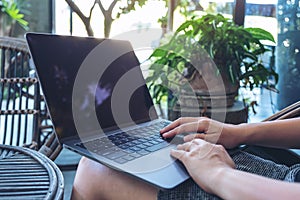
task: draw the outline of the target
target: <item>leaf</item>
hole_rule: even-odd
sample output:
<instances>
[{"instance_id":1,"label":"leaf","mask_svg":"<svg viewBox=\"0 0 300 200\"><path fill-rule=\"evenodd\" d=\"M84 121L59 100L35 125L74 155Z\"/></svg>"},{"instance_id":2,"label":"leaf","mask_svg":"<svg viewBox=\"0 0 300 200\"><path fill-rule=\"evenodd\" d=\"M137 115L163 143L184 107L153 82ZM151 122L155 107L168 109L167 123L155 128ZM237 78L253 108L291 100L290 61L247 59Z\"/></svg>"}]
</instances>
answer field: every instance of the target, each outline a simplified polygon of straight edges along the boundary
<instances>
[{"instance_id":1,"label":"leaf","mask_svg":"<svg viewBox=\"0 0 300 200\"><path fill-rule=\"evenodd\" d=\"M28 23L25 19L24 21L24 15L20 13L20 11L16 2L12 1L9 2L5 1L1 1L2 3L2 11L6 13L7 13L7 15L11 17L11 19L16 21L17 22L26 30L28 27Z\"/></svg>"},{"instance_id":2,"label":"leaf","mask_svg":"<svg viewBox=\"0 0 300 200\"><path fill-rule=\"evenodd\" d=\"M271 75L270 73L263 65L259 64L257 67L257 69L249 71L243 74L240 78L242 79L252 77L254 78L254 82L256 86L257 85L266 81L268 76Z\"/></svg>"},{"instance_id":3,"label":"leaf","mask_svg":"<svg viewBox=\"0 0 300 200\"><path fill-rule=\"evenodd\" d=\"M146 1L147 0L127 0L127 2L126 6L119 7L120 11L121 12L118 12L116 17L118 18L123 14L127 14L131 12L132 11L136 10L136 5L140 6L138 7L143 7L145 5Z\"/></svg>"},{"instance_id":4,"label":"leaf","mask_svg":"<svg viewBox=\"0 0 300 200\"><path fill-rule=\"evenodd\" d=\"M163 66L168 64L168 58L167 57L163 57L159 59L154 62L155 65L156 63L155 67L157 68L161 68Z\"/></svg>"},{"instance_id":5,"label":"leaf","mask_svg":"<svg viewBox=\"0 0 300 200\"><path fill-rule=\"evenodd\" d=\"M250 52L244 52L244 58L250 58L255 61L258 61L258 59L256 55L257 54L254 54Z\"/></svg>"},{"instance_id":6,"label":"leaf","mask_svg":"<svg viewBox=\"0 0 300 200\"><path fill-rule=\"evenodd\" d=\"M154 52L150 55L150 59L152 57L163 57L167 55L168 53L169 52L165 50L160 48L155 49Z\"/></svg>"},{"instance_id":7,"label":"leaf","mask_svg":"<svg viewBox=\"0 0 300 200\"><path fill-rule=\"evenodd\" d=\"M269 32L263 29L259 28L245 28L245 30L246 30L255 38L259 40L265 40L270 41L275 43L275 40L272 34Z\"/></svg>"},{"instance_id":8,"label":"leaf","mask_svg":"<svg viewBox=\"0 0 300 200\"><path fill-rule=\"evenodd\" d=\"M187 21L185 22L181 25L179 27L175 32L176 33L178 33L186 29L191 25L193 24L193 21Z\"/></svg>"}]
</instances>

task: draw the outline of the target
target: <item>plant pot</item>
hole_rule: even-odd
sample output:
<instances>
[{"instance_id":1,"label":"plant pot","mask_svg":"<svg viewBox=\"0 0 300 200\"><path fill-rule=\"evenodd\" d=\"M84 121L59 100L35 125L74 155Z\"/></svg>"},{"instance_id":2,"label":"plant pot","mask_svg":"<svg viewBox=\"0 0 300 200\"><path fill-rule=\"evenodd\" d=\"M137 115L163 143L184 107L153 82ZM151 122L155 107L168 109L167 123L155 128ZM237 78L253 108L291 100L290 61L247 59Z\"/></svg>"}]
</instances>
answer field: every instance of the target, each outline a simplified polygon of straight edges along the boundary
<instances>
[{"instance_id":1,"label":"plant pot","mask_svg":"<svg viewBox=\"0 0 300 200\"><path fill-rule=\"evenodd\" d=\"M248 120L248 106L243 103L245 102L239 101L235 101L233 106L231 107L208 108L200 108L198 109L185 107L183 108L178 105L178 104L171 108L168 108L168 119L173 121L174 120L178 119L180 117L198 117L202 116L211 118L215 120L227 123L235 124L246 123Z\"/></svg>"},{"instance_id":2,"label":"plant pot","mask_svg":"<svg viewBox=\"0 0 300 200\"><path fill-rule=\"evenodd\" d=\"M234 83L230 81L228 76L224 73L218 73L216 68L213 62L208 62L201 64L201 68L195 70L190 74L186 75L189 87L189 89L183 89L179 92L178 99L178 104L182 107L189 107L187 108L197 107L204 108L229 107L233 106L236 97L238 93L239 86L238 82Z\"/></svg>"}]
</instances>

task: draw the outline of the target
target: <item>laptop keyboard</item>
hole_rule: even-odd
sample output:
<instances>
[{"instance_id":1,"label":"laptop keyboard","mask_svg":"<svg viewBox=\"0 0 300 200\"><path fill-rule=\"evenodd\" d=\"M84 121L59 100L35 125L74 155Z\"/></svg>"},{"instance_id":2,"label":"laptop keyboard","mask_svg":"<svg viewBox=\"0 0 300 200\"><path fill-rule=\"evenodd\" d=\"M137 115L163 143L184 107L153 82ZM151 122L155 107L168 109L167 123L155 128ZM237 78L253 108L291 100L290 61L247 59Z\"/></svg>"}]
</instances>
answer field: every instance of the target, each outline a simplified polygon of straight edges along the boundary
<instances>
[{"instance_id":1,"label":"laptop keyboard","mask_svg":"<svg viewBox=\"0 0 300 200\"><path fill-rule=\"evenodd\" d=\"M166 122L157 122L159 123L149 125L149 126L142 127L124 132L121 132L116 134L86 142L75 144L81 147L87 149L92 152L103 156L118 163L123 164L127 162L146 155L161 149L170 145L170 141L173 139L163 139L158 131L170 123Z\"/></svg>"}]
</instances>

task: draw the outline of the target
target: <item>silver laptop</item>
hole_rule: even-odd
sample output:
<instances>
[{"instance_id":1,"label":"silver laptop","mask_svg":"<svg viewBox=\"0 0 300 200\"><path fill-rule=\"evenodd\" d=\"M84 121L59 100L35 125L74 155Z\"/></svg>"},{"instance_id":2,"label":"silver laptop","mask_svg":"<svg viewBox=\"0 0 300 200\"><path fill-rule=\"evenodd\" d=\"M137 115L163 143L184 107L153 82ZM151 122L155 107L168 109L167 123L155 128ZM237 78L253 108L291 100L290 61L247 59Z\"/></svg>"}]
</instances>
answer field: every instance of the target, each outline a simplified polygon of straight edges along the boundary
<instances>
[{"instance_id":1,"label":"silver laptop","mask_svg":"<svg viewBox=\"0 0 300 200\"><path fill-rule=\"evenodd\" d=\"M158 132L161 128L167 125L170 121L159 119L158 117L140 68L139 62L130 43L126 41L109 39L100 39L88 37L63 36L59 35L33 33L27 33L26 38L37 72L56 133L60 142L64 147L101 163L107 166L131 175L163 189L171 189L189 178L187 171L181 163L170 156L170 150L183 140L178 136L169 140L163 139Z\"/></svg>"}]
</instances>

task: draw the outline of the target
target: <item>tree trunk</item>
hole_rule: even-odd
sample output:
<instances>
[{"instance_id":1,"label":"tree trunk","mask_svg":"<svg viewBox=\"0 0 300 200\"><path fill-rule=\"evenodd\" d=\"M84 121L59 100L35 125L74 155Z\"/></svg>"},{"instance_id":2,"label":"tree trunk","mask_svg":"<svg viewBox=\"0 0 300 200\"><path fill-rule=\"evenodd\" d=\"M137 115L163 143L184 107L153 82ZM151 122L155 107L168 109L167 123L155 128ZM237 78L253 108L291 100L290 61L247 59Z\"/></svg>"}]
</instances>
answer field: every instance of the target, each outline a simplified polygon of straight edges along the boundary
<instances>
[{"instance_id":1,"label":"tree trunk","mask_svg":"<svg viewBox=\"0 0 300 200\"><path fill-rule=\"evenodd\" d=\"M104 22L104 34L105 38L109 38L112 24L113 20L111 17L105 17Z\"/></svg>"}]
</instances>

